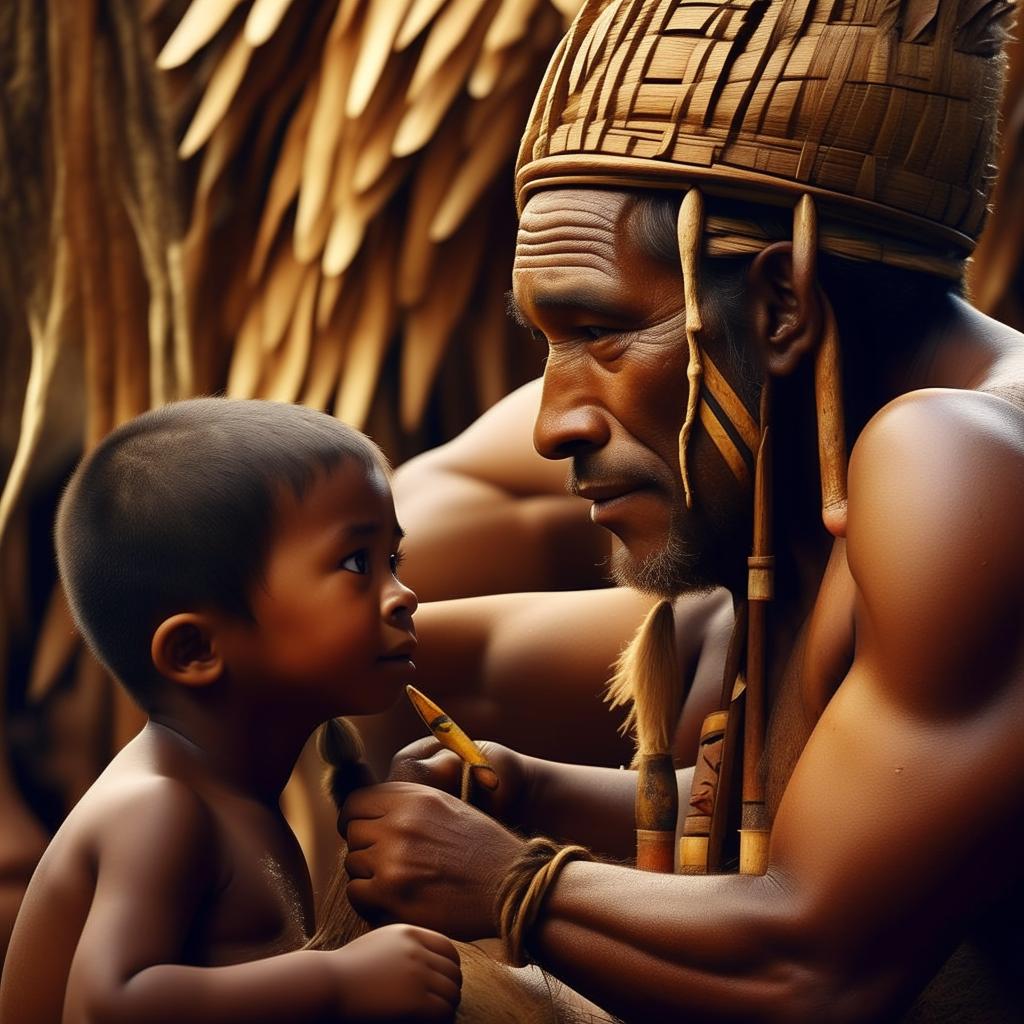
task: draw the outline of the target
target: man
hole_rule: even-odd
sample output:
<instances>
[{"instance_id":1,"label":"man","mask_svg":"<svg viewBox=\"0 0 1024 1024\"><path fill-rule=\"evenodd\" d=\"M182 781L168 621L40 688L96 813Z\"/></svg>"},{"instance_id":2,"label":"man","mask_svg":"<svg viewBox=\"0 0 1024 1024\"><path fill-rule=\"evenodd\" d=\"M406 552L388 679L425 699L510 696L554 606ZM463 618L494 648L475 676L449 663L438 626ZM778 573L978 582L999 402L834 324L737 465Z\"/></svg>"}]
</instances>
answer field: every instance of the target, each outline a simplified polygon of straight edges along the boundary
<instances>
[{"instance_id":1,"label":"man","mask_svg":"<svg viewBox=\"0 0 1024 1024\"><path fill-rule=\"evenodd\" d=\"M617 578L665 595L722 585L733 594L738 625L724 668L721 722L744 724L707 743L696 783L682 771L683 869L725 871L666 876L583 859L580 849L525 839L447 795L459 772L449 756L424 743L398 761L394 782L352 796L342 814L354 905L382 919L405 919L462 937L496 934L596 1002L628 1020L703 1019L876 1021L895 1017L1018 1020L1024 883L1018 851L1024 820L1024 631L1020 627L1024 561L1024 349L1018 334L974 312L958 294L962 265L983 220L1005 8L968 2L687 4L670 0L588 2L553 61L526 134L516 183L522 212L513 287L521 315L547 338L550 352L534 442L545 457L572 460L573 486L620 541ZM631 854L636 774L547 763L491 746L501 786L479 802L512 827L622 859ZM731 777L742 782L742 812L724 796Z\"/></svg>"}]
</instances>

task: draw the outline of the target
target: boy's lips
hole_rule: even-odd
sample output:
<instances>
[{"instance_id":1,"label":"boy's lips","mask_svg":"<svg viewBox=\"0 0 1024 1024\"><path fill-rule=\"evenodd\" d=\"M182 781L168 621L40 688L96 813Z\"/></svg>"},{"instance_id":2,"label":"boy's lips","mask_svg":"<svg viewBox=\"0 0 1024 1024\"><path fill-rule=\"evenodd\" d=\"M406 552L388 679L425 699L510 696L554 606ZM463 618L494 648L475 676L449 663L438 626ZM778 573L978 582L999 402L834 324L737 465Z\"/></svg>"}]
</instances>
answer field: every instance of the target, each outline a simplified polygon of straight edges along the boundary
<instances>
[{"instance_id":1,"label":"boy's lips","mask_svg":"<svg viewBox=\"0 0 1024 1024\"><path fill-rule=\"evenodd\" d=\"M411 638L384 654L380 656L379 660L384 661L409 661L417 648L417 642L415 638Z\"/></svg>"}]
</instances>

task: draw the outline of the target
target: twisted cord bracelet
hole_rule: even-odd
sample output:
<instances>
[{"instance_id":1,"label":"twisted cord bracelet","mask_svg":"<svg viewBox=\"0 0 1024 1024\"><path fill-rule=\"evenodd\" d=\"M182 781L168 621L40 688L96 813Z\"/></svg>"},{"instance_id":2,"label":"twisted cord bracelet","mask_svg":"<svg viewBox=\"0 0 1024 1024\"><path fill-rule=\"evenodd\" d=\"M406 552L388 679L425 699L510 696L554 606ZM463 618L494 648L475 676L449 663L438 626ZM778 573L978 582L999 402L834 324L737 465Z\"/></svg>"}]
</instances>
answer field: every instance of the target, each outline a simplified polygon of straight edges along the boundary
<instances>
[{"instance_id":1,"label":"twisted cord bracelet","mask_svg":"<svg viewBox=\"0 0 1024 1024\"><path fill-rule=\"evenodd\" d=\"M524 966L529 962L525 949L526 936L536 921L547 893L558 877L564 866L574 860L593 861L593 856L587 848L577 845L561 846L548 838L538 837L528 841L524 849L509 870L498 892L496 902L499 909L499 930L508 963L515 967Z\"/></svg>"}]
</instances>

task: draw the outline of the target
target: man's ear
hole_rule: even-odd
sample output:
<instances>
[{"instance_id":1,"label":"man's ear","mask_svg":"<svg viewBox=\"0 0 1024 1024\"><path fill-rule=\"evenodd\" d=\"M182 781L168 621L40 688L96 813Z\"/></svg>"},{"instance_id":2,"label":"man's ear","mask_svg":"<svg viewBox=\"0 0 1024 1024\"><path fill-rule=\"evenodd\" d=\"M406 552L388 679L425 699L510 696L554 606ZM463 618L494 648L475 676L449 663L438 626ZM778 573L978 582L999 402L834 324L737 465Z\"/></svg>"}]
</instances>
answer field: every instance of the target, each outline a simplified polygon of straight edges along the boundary
<instances>
[{"instance_id":1,"label":"man's ear","mask_svg":"<svg viewBox=\"0 0 1024 1024\"><path fill-rule=\"evenodd\" d=\"M216 682L223 674L224 664L216 646L213 625L209 618L201 614L188 612L175 614L161 622L154 632L151 642L151 658L158 672L166 679L188 687L202 687Z\"/></svg>"},{"instance_id":2,"label":"man's ear","mask_svg":"<svg viewBox=\"0 0 1024 1024\"><path fill-rule=\"evenodd\" d=\"M815 349L820 339L822 320L821 296L814 280L800 280L801 273L794 265L792 243L778 242L765 248L753 260L748 274L749 289L752 305L752 321L757 341L761 345L768 370L774 376L785 376L794 370L806 353Z\"/></svg>"}]
</instances>

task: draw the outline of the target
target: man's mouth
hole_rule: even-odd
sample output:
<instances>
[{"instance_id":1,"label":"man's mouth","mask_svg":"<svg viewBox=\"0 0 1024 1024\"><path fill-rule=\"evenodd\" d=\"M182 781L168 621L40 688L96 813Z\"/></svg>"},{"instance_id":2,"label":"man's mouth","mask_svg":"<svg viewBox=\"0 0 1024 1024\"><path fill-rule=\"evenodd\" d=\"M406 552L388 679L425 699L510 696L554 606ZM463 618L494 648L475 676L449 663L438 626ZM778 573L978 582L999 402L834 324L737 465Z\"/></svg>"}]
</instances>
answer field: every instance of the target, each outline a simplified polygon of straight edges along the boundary
<instances>
[{"instance_id":1,"label":"man's mouth","mask_svg":"<svg viewBox=\"0 0 1024 1024\"><path fill-rule=\"evenodd\" d=\"M579 484L575 489L576 494L597 504L608 502L625 496L643 488L644 484L637 482L616 482L604 484Z\"/></svg>"},{"instance_id":2,"label":"man's mouth","mask_svg":"<svg viewBox=\"0 0 1024 1024\"><path fill-rule=\"evenodd\" d=\"M609 528L620 519L620 513L632 500L655 496L657 489L647 481L620 481L606 484L582 484L575 490L579 495L591 501L590 516L592 522Z\"/></svg>"}]
</instances>

